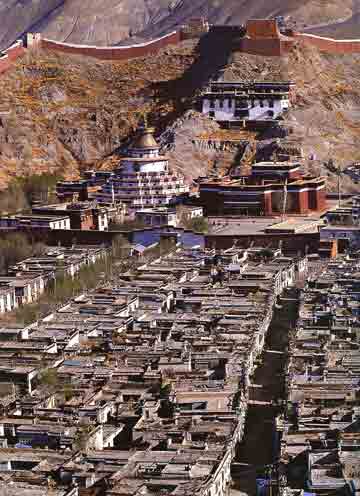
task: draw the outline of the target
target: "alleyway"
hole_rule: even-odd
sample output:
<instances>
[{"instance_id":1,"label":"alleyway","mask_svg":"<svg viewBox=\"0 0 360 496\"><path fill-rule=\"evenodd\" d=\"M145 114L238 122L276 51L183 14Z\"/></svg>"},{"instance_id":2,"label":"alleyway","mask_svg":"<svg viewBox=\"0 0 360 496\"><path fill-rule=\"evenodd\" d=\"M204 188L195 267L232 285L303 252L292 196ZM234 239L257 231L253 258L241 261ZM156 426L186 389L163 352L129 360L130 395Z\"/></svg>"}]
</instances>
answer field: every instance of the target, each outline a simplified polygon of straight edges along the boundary
<instances>
[{"instance_id":1,"label":"alleyway","mask_svg":"<svg viewBox=\"0 0 360 496\"><path fill-rule=\"evenodd\" d=\"M286 363L286 350L288 343L290 329L294 327L297 318L298 306L296 290L289 290L283 296L280 309L276 309L270 326L260 364L255 373L253 378L249 396L250 402L246 423L244 439L238 448L233 471L233 483L232 496L244 493L251 496L256 494L256 476L261 477L265 475L264 465L270 464L276 461L278 453L278 448L275 435L275 419L282 408L273 404L278 400L284 398L284 367Z\"/></svg>"}]
</instances>

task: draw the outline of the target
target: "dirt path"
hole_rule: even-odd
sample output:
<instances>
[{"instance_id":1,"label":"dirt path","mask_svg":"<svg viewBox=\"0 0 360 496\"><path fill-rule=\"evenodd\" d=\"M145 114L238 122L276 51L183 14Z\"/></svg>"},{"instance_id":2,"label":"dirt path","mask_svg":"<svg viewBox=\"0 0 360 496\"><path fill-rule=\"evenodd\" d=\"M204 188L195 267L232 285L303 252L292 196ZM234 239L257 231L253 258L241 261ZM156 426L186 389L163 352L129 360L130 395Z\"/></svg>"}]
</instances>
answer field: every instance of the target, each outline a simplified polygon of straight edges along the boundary
<instances>
[{"instance_id":1,"label":"dirt path","mask_svg":"<svg viewBox=\"0 0 360 496\"><path fill-rule=\"evenodd\" d=\"M297 294L296 290L292 290L283 296L287 298L281 301L281 309L276 310L270 326L261 360L261 364L257 369L251 382L254 386L250 388L250 403L246 423L244 441L239 445L235 462L234 469L233 479L234 483L233 496L243 493L252 496L256 494L256 477L265 477L265 471L264 466L276 462L278 451L278 445L275 427L275 420L281 409L275 402L284 397L284 377L283 372L286 362L286 350L288 343L290 329L294 327L298 314Z\"/></svg>"}]
</instances>

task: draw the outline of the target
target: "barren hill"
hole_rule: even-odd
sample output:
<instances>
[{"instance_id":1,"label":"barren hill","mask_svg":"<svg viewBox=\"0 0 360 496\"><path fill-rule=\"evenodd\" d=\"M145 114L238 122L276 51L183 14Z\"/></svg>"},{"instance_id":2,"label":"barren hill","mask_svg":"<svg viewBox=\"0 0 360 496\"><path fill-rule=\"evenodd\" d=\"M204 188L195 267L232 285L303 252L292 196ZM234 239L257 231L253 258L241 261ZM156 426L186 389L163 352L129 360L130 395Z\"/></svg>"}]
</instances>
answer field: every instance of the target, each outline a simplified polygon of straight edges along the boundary
<instances>
[{"instance_id":1,"label":"barren hill","mask_svg":"<svg viewBox=\"0 0 360 496\"><path fill-rule=\"evenodd\" d=\"M321 166L323 161L335 157L343 166L360 159L358 144L360 136L359 120L360 110L360 55L337 56L324 54L305 46L296 47L287 58L266 58L241 54L233 56L227 54L224 46L198 48L195 41L188 41L164 50L154 57L114 63L89 60L76 56L66 56L48 52L25 56L15 67L0 78L0 107L9 111L0 113L0 186L4 187L15 175L46 172L61 172L68 178L78 176L80 170L91 167L112 168L117 158L117 148L126 141L145 112L153 125L163 133L163 144L169 147L173 165L184 173L189 180L214 168L223 167L239 159L238 154L206 146L213 136L219 135L216 123L196 113L197 93L213 74L224 68L226 78L253 80L276 80L291 79L296 82L296 102L285 123L292 132L289 138L295 145L303 145L306 156L315 156L317 160L308 162L308 168L327 173ZM255 144L258 150L247 149L248 153L264 149L271 150L282 145L259 135ZM205 147L196 146L200 138L204 138Z\"/></svg>"},{"instance_id":2,"label":"barren hill","mask_svg":"<svg viewBox=\"0 0 360 496\"><path fill-rule=\"evenodd\" d=\"M19 36L27 31L40 31L50 38L75 43L107 45L117 44L132 34L147 38L159 35L184 23L193 17L206 16L214 24L240 24L251 18L263 18L281 15L290 17L301 27L320 24L321 29L326 32L326 27L329 22L336 35L342 36L348 32L349 24L343 25L344 21L350 20L352 35L359 26L359 18L352 16L358 12L359 0L178 0L0 0L0 49L6 47ZM338 28L333 24L339 22Z\"/></svg>"}]
</instances>

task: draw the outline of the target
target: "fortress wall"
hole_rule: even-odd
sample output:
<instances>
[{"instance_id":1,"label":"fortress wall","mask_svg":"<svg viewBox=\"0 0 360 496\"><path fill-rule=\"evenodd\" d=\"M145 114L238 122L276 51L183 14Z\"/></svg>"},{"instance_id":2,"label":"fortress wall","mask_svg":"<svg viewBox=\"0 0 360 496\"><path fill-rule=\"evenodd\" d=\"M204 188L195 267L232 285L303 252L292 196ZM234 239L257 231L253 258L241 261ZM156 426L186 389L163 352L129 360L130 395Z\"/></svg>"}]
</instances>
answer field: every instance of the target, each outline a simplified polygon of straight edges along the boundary
<instances>
[{"instance_id":1,"label":"fortress wall","mask_svg":"<svg viewBox=\"0 0 360 496\"><path fill-rule=\"evenodd\" d=\"M41 48L58 51L66 53L81 55L93 57L102 60L126 60L134 58L146 56L156 52L162 48L172 44L178 44L181 40L181 31L175 31L162 37L149 42L127 46L111 47L105 47L82 45L77 45L58 42L53 40L45 39L41 39Z\"/></svg>"},{"instance_id":2,"label":"fortress wall","mask_svg":"<svg viewBox=\"0 0 360 496\"><path fill-rule=\"evenodd\" d=\"M316 47L320 50L335 54L343 54L360 53L360 39L348 40L340 40L329 38L322 37L310 34L300 33L294 33L294 38L299 41L305 43L310 44Z\"/></svg>"},{"instance_id":3,"label":"fortress wall","mask_svg":"<svg viewBox=\"0 0 360 496\"><path fill-rule=\"evenodd\" d=\"M22 41L18 41L4 51L0 53L0 73L4 72L10 68L15 60L20 57L25 53L25 49Z\"/></svg>"},{"instance_id":4,"label":"fortress wall","mask_svg":"<svg viewBox=\"0 0 360 496\"><path fill-rule=\"evenodd\" d=\"M268 19L254 19L252 20L248 20L246 26L248 36L253 39L262 38L274 38L279 39L280 33L277 22L276 20Z\"/></svg>"},{"instance_id":5,"label":"fortress wall","mask_svg":"<svg viewBox=\"0 0 360 496\"><path fill-rule=\"evenodd\" d=\"M283 36L280 32L276 20L267 19L266 20L259 19L249 20L246 25L246 35L238 41L237 46L235 50L253 55L268 56L280 56L289 52L295 41L294 38Z\"/></svg>"},{"instance_id":6,"label":"fortress wall","mask_svg":"<svg viewBox=\"0 0 360 496\"><path fill-rule=\"evenodd\" d=\"M220 35L226 36L231 34L234 38L234 50L255 55L270 56L279 56L288 53L295 41L312 45L322 51L339 55L355 53L360 53L360 39L348 40L339 40L303 33L292 33L287 36L280 34L276 21L272 20L249 20L246 26L246 34L243 38L244 26L212 26L211 30ZM42 39L40 34L28 35L28 47L39 46L45 49L92 57L102 60L126 60L150 55L169 45L178 43L189 36L182 30L178 30L146 43L115 47L107 47L69 44L47 39ZM23 41L19 40L6 50L0 53L0 74L10 69L13 63L26 52Z\"/></svg>"},{"instance_id":7,"label":"fortress wall","mask_svg":"<svg viewBox=\"0 0 360 496\"><path fill-rule=\"evenodd\" d=\"M239 51L245 53L253 55L268 56L282 56L282 45L280 39L255 39L245 38L240 41L239 47Z\"/></svg>"},{"instance_id":8,"label":"fortress wall","mask_svg":"<svg viewBox=\"0 0 360 496\"><path fill-rule=\"evenodd\" d=\"M0 55L0 74L6 71L7 70L11 67L11 62L9 59L8 55Z\"/></svg>"}]
</instances>

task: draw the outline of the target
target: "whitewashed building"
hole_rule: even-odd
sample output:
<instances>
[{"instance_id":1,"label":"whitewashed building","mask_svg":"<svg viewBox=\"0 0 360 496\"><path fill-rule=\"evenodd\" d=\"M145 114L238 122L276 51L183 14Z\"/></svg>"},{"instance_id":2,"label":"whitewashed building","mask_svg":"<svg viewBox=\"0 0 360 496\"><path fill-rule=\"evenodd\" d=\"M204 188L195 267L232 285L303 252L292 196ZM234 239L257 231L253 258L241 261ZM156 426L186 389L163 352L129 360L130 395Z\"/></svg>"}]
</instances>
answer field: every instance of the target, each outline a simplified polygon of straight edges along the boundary
<instances>
[{"instance_id":1,"label":"whitewashed building","mask_svg":"<svg viewBox=\"0 0 360 496\"><path fill-rule=\"evenodd\" d=\"M291 105L291 90L294 85L292 82L254 82L250 83L244 82L234 82L217 81L209 83L211 84L201 95L202 113L207 115L220 122L236 123L244 120L255 121L273 120L279 118Z\"/></svg>"},{"instance_id":2,"label":"whitewashed building","mask_svg":"<svg viewBox=\"0 0 360 496\"><path fill-rule=\"evenodd\" d=\"M70 216L56 216L29 214L20 214L16 215L0 217L0 229L14 229L14 230L22 228L38 229L61 230L70 230Z\"/></svg>"},{"instance_id":3,"label":"whitewashed building","mask_svg":"<svg viewBox=\"0 0 360 496\"><path fill-rule=\"evenodd\" d=\"M160 153L160 147L156 142L153 135L155 131L153 128L140 128L137 137L127 151L127 156L121 159L118 167L113 176L108 179L101 189L97 196L98 203L110 203L121 202L127 206L129 213L133 213L137 210L150 207L157 207L176 202L176 198L188 192L190 188L185 183L182 177L174 173L170 172L168 158Z\"/></svg>"},{"instance_id":4,"label":"whitewashed building","mask_svg":"<svg viewBox=\"0 0 360 496\"><path fill-rule=\"evenodd\" d=\"M11 286L7 286L3 287L0 287L0 314L2 313L9 312L17 308L18 305L15 292L15 288Z\"/></svg>"}]
</instances>

